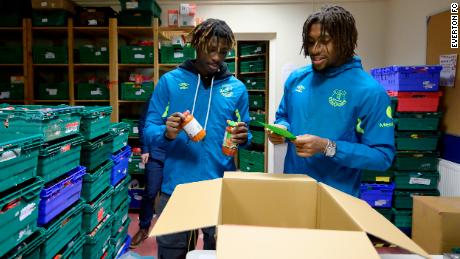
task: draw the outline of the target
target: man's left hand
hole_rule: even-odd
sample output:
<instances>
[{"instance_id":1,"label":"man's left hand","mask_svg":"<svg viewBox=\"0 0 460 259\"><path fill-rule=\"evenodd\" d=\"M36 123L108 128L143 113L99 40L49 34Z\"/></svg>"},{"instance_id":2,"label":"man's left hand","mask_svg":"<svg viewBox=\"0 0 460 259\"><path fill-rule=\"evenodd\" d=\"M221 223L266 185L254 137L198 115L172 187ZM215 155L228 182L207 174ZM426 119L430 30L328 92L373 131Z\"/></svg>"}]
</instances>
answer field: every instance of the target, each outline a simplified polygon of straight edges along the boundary
<instances>
[{"instance_id":1,"label":"man's left hand","mask_svg":"<svg viewBox=\"0 0 460 259\"><path fill-rule=\"evenodd\" d=\"M246 122L238 122L236 126L232 129L232 142L236 144L243 144L247 142L248 136L248 129L245 123Z\"/></svg>"},{"instance_id":2,"label":"man's left hand","mask_svg":"<svg viewBox=\"0 0 460 259\"><path fill-rule=\"evenodd\" d=\"M304 134L306 135L297 136L296 140L293 141L296 147L296 151L298 156L303 157L310 157L314 155L319 153L323 154L326 148L328 141L327 139L323 138L314 135Z\"/></svg>"}]
</instances>

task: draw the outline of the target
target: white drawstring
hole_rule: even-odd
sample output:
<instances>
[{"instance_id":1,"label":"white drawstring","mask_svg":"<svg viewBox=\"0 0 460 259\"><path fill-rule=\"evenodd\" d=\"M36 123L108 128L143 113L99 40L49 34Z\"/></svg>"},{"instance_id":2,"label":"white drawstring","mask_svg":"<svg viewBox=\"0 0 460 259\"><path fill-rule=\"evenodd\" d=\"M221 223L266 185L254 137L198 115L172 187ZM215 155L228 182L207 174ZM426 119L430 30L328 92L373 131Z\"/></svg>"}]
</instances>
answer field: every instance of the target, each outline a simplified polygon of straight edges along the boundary
<instances>
[{"instance_id":1,"label":"white drawstring","mask_svg":"<svg viewBox=\"0 0 460 259\"><path fill-rule=\"evenodd\" d=\"M208 105L205 122L204 126L204 130L206 131L209 114L211 104L212 96L213 84L214 80L214 76L213 75L211 82L210 96L208 100ZM198 92L198 90L200 85L201 77L199 73L198 76L198 81L195 94L194 99L192 110L192 116L194 113L195 108Z\"/></svg>"}]
</instances>

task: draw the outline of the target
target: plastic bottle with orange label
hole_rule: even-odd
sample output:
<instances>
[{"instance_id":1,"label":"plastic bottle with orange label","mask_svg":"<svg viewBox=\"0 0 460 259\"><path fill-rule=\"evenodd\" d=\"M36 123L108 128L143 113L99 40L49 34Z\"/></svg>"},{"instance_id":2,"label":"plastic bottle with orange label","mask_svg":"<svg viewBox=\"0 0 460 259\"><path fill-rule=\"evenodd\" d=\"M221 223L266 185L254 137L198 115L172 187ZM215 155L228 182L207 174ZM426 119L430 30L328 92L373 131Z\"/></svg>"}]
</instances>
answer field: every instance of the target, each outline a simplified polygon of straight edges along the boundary
<instances>
[{"instance_id":1,"label":"plastic bottle with orange label","mask_svg":"<svg viewBox=\"0 0 460 259\"><path fill-rule=\"evenodd\" d=\"M235 155L238 148L238 146L236 143L232 142L232 135L233 137L232 131L237 125L237 123L233 121L227 120L227 122L228 126L226 128L223 141L222 150L223 154L224 154L228 156L233 156Z\"/></svg>"},{"instance_id":2,"label":"plastic bottle with orange label","mask_svg":"<svg viewBox=\"0 0 460 259\"><path fill-rule=\"evenodd\" d=\"M185 117L181 125L181 126L192 141L197 142L201 141L206 136L206 132L200 124L189 111L187 111L183 113L184 117Z\"/></svg>"}]
</instances>

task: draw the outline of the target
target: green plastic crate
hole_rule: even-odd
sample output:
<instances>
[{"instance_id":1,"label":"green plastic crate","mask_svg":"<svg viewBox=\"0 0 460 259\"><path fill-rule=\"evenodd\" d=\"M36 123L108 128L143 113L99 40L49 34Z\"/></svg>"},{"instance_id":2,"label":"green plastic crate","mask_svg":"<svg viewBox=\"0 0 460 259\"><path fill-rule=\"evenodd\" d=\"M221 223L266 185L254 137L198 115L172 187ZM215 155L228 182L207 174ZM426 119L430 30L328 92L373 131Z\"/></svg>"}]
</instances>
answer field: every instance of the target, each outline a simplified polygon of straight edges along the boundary
<instances>
[{"instance_id":1,"label":"green plastic crate","mask_svg":"<svg viewBox=\"0 0 460 259\"><path fill-rule=\"evenodd\" d=\"M111 202L112 198L113 188L109 187L108 189L101 194L92 202L85 205L83 211L83 221L82 228L85 233L89 233L93 231L96 227L107 215L112 214L111 209Z\"/></svg>"},{"instance_id":2,"label":"green plastic crate","mask_svg":"<svg viewBox=\"0 0 460 259\"><path fill-rule=\"evenodd\" d=\"M252 135L252 143L257 144L265 144L265 132L263 131L253 131L255 130L251 131Z\"/></svg>"},{"instance_id":3,"label":"green plastic crate","mask_svg":"<svg viewBox=\"0 0 460 259\"><path fill-rule=\"evenodd\" d=\"M361 182L381 182L388 183L392 181L394 173L392 169L390 169L386 171L363 170L362 169L361 178Z\"/></svg>"},{"instance_id":4,"label":"green plastic crate","mask_svg":"<svg viewBox=\"0 0 460 259\"><path fill-rule=\"evenodd\" d=\"M265 70L265 61L260 59L261 60L246 61L242 61L240 64L240 72L244 73L245 72L264 72Z\"/></svg>"},{"instance_id":5,"label":"green plastic crate","mask_svg":"<svg viewBox=\"0 0 460 259\"><path fill-rule=\"evenodd\" d=\"M402 131L434 131L438 130L441 117L441 113L397 113L396 123L396 129Z\"/></svg>"},{"instance_id":6,"label":"green plastic crate","mask_svg":"<svg viewBox=\"0 0 460 259\"><path fill-rule=\"evenodd\" d=\"M1 194L0 203L1 212L0 215L0 229L2 229L2 237L0 237L0 257L12 249L33 233L37 227L38 213L38 206L40 199L39 193L43 187L43 182L39 177L25 182Z\"/></svg>"},{"instance_id":7,"label":"green plastic crate","mask_svg":"<svg viewBox=\"0 0 460 259\"><path fill-rule=\"evenodd\" d=\"M83 258L83 246L86 240L86 235L80 234L77 236L64 247L57 255L59 259L70 259Z\"/></svg>"},{"instance_id":8,"label":"green plastic crate","mask_svg":"<svg viewBox=\"0 0 460 259\"><path fill-rule=\"evenodd\" d=\"M438 185L439 177L439 172L422 172L400 171L395 171L395 177L396 189L401 190L409 190L432 189L436 189Z\"/></svg>"},{"instance_id":9,"label":"green plastic crate","mask_svg":"<svg viewBox=\"0 0 460 259\"><path fill-rule=\"evenodd\" d=\"M111 153L111 136L108 134L97 137L95 139L84 141L81 156L81 161L80 159L81 165L86 167L88 171L94 170L96 168L101 164L108 159Z\"/></svg>"},{"instance_id":10,"label":"green plastic crate","mask_svg":"<svg viewBox=\"0 0 460 259\"><path fill-rule=\"evenodd\" d=\"M155 16L156 17L160 17L162 9L161 8L155 0L120 0L120 4L123 11L127 10L140 11L146 11L150 12L150 14Z\"/></svg>"},{"instance_id":11,"label":"green plastic crate","mask_svg":"<svg viewBox=\"0 0 460 259\"><path fill-rule=\"evenodd\" d=\"M236 67L235 62L226 62L228 70L230 73L235 73L236 69Z\"/></svg>"},{"instance_id":12,"label":"green plastic crate","mask_svg":"<svg viewBox=\"0 0 460 259\"><path fill-rule=\"evenodd\" d=\"M131 26L148 27L152 26L153 22L153 17L150 12L142 11L121 11L118 16L118 22L119 26Z\"/></svg>"},{"instance_id":13,"label":"green plastic crate","mask_svg":"<svg viewBox=\"0 0 460 259\"><path fill-rule=\"evenodd\" d=\"M107 86L108 85L97 83L79 83L77 84L76 85L77 95L77 99L80 100L108 100L109 98L109 90Z\"/></svg>"},{"instance_id":14,"label":"green plastic crate","mask_svg":"<svg viewBox=\"0 0 460 259\"><path fill-rule=\"evenodd\" d=\"M391 208L373 208L387 219L387 220L392 221L393 219L393 212Z\"/></svg>"},{"instance_id":15,"label":"green plastic crate","mask_svg":"<svg viewBox=\"0 0 460 259\"><path fill-rule=\"evenodd\" d=\"M67 24L67 20L69 16L68 12L64 10L40 11L34 10L32 13L32 25L35 26L66 26Z\"/></svg>"},{"instance_id":16,"label":"green plastic crate","mask_svg":"<svg viewBox=\"0 0 460 259\"><path fill-rule=\"evenodd\" d=\"M241 80L245 85L248 90L264 90L265 88L265 78L261 77L249 77L241 79Z\"/></svg>"},{"instance_id":17,"label":"green plastic crate","mask_svg":"<svg viewBox=\"0 0 460 259\"><path fill-rule=\"evenodd\" d=\"M65 46L33 46L32 50L33 54L33 63L36 64L66 64L68 63L67 56L67 47Z\"/></svg>"},{"instance_id":18,"label":"green plastic crate","mask_svg":"<svg viewBox=\"0 0 460 259\"><path fill-rule=\"evenodd\" d=\"M249 95L249 108L252 109L265 109L265 96L263 95Z\"/></svg>"},{"instance_id":19,"label":"green plastic crate","mask_svg":"<svg viewBox=\"0 0 460 259\"><path fill-rule=\"evenodd\" d=\"M412 210L398 210L393 208L394 222L394 223L398 228L405 227L403 228L412 227Z\"/></svg>"},{"instance_id":20,"label":"green plastic crate","mask_svg":"<svg viewBox=\"0 0 460 259\"><path fill-rule=\"evenodd\" d=\"M413 152L399 151L396 155L394 166L397 170L402 170L411 171L409 170L418 171L436 171L438 167L439 159L439 153L435 152Z\"/></svg>"},{"instance_id":21,"label":"green plastic crate","mask_svg":"<svg viewBox=\"0 0 460 259\"><path fill-rule=\"evenodd\" d=\"M82 112L82 116L80 130L81 133L87 141L88 140L93 139L109 132L110 124L110 117L112 113L112 106L86 106Z\"/></svg>"},{"instance_id":22,"label":"green plastic crate","mask_svg":"<svg viewBox=\"0 0 460 259\"><path fill-rule=\"evenodd\" d=\"M23 134L43 134L44 141L49 141L78 133L80 124L82 106L73 106L63 105L53 106L31 105L23 105L11 106L12 105L0 108L0 121L9 123L4 123L0 124L0 134L6 133Z\"/></svg>"},{"instance_id":23,"label":"green plastic crate","mask_svg":"<svg viewBox=\"0 0 460 259\"><path fill-rule=\"evenodd\" d=\"M154 90L154 87L153 82L144 82L140 84L137 84L133 82L125 82L121 84L121 100L143 100L147 101L149 97L150 97Z\"/></svg>"},{"instance_id":24,"label":"green plastic crate","mask_svg":"<svg viewBox=\"0 0 460 259\"><path fill-rule=\"evenodd\" d=\"M45 229L41 228L37 228L37 229L33 234L28 237L17 246L11 250L5 255L2 257L7 258L13 258L18 259L23 258L27 258L32 259L30 258L39 259L40 257L40 247L45 240Z\"/></svg>"},{"instance_id":25,"label":"green plastic crate","mask_svg":"<svg viewBox=\"0 0 460 259\"><path fill-rule=\"evenodd\" d=\"M21 84L11 83L0 83L0 100L24 100L24 84L20 83Z\"/></svg>"},{"instance_id":26,"label":"green plastic crate","mask_svg":"<svg viewBox=\"0 0 460 259\"><path fill-rule=\"evenodd\" d=\"M239 149L239 166L242 171L249 172L264 172L265 165L264 158L264 152L252 151L244 149Z\"/></svg>"},{"instance_id":27,"label":"green plastic crate","mask_svg":"<svg viewBox=\"0 0 460 259\"><path fill-rule=\"evenodd\" d=\"M437 190L428 190L406 191L400 191L396 190L394 193L393 203L393 207L399 209L412 209L413 207L413 196L440 196L440 192Z\"/></svg>"},{"instance_id":28,"label":"green plastic crate","mask_svg":"<svg viewBox=\"0 0 460 259\"><path fill-rule=\"evenodd\" d=\"M120 49L120 57L121 64L153 64L153 47L149 46L121 46Z\"/></svg>"},{"instance_id":29,"label":"green plastic crate","mask_svg":"<svg viewBox=\"0 0 460 259\"><path fill-rule=\"evenodd\" d=\"M17 46L0 46L0 64L22 64L23 62L23 49L21 45Z\"/></svg>"},{"instance_id":30,"label":"green plastic crate","mask_svg":"<svg viewBox=\"0 0 460 259\"><path fill-rule=\"evenodd\" d=\"M397 150L414 151L433 151L437 149L438 140L440 136L440 132L397 132L395 142Z\"/></svg>"},{"instance_id":31,"label":"green plastic crate","mask_svg":"<svg viewBox=\"0 0 460 259\"><path fill-rule=\"evenodd\" d=\"M42 100L67 100L69 97L69 87L67 82L63 82L59 83L42 83L38 84L38 90L37 99Z\"/></svg>"},{"instance_id":32,"label":"green plastic crate","mask_svg":"<svg viewBox=\"0 0 460 259\"><path fill-rule=\"evenodd\" d=\"M124 200L116 211L114 211L114 220L112 224L112 236L116 236L116 235L120 229L120 228L129 218L128 211L129 213L129 206L131 198L129 196L124 198Z\"/></svg>"},{"instance_id":33,"label":"green plastic crate","mask_svg":"<svg viewBox=\"0 0 460 259\"><path fill-rule=\"evenodd\" d=\"M101 258L104 254L108 250L110 245L111 229L113 217L110 215L108 215L102 219L100 223L96 226L94 230L87 234L85 242L83 248L83 258Z\"/></svg>"},{"instance_id":34,"label":"green plastic crate","mask_svg":"<svg viewBox=\"0 0 460 259\"><path fill-rule=\"evenodd\" d=\"M129 126L129 137L138 137L139 135L138 124L138 120L124 119L122 119L122 122L124 122L128 124Z\"/></svg>"},{"instance_id":35,"label":"green plastic crate","mask_svg":"<svg viewBox=\"0 0 460 259\"><path fill-rule=\"evenodd\" d=\"M129 158L129 162L128 169L129 174L144 174L145 169L145 165L142 162L142 160L140 156L134 156L133 154L133 156Z\"/></svg>"},{"instance_id":36,"label":"green plastic crate","mask_svg":"<svg viewBox=\"0 0 460 259\"><path fill-rule=\"evenodd\" d=\"M128 144L128 140L130 128L128 123L122 122L118 122L120 123L112 123L109 130L110 133L113 138L112 141L112 148L111 152L114 153L118 151L124 147Z\"/></svg>"},{"instance_id":37,"label":"green plastic crate","mask_svg":"<svg viewBox=\"0 0 460 259\"><path fill-rule=\"evenodd\" d=\"M131 181L131 177L128 174L125 178L114 187L114 191L112 195L111 210L114 212L116 212L126 198L129 197L128 192L129 185Z\"/></svg>"},{"instance_id":38,"label":"green plastic crate","mask_svg":"<svg viewBox=\"0 0 460 259\"><path fill-rule=\"evenodd\" d=\"M0 192L6 190L24 182L36 176L37 174L37 164L39 152L39 148L42 143L42 138L39 134L27 136L12 134L0 134Z\"/></svg>"},{"instance_id":39,"label":"green plastic crate","mask_svg":"<svg viewBox=\"0 0 460 259\"><path fill-rule=\"evenodd\" d=\"M174 64L181 63L189 59L193 59L196 57L196 53L194 48L188 45L187 45L182 48L176 48L172 46L161 46L160 51L160 63L167 64Z\"/></svg>"},{"instance_id":40,"label":"green plastic crate","mask_svg":"<svg viewBox=\"0 0 460 259\"><path fill-rule=\"evenodd\" d=\"M22 27L22 15L16 12L10 12L6 13L2 12L1 17L2 15L2 19L0 19L0 27Z\"/></svg>"},{"instance_id":41,"label":"green plastic crate","mask_svg":"<svg viewBox=\"0 0 460 259\"><path fill-rule=\"evenodd\" d=\"M80 200L75 203L69 208L63 212L58 217L54 219L45 226L46 230L46 239L41 248L40 254L40 258L49 259L54 258L56 254L60 251L77 235L81 233L82 215L82 211L84 203Z\"/></svg>"},{"instance_id":42,"label":"green plastic crate","mask_svg":"<svg viewBox=\"0 0 460 259\"><path fill-rule=\"evenodd\" d=\"M239 52L240 56L254 55L261 54L265 53L265 44L243 44L245 45L240 45L240 47Z\"/></svg>"},{"instance_id":43,"label":"green plastic crate","mask_svg":"<svg viewBox=\"0 0 460 259\"><path fill-rule=\"evenodd\" d=\"M113 165L113 161L111 159L107 159L104 163L91 172L87 172L83 177L83 183L82 187L81 196L86 202L91 202L106 189L110 186L111 173Z\"/></svg>"},{"instance_id":44,"label":"green plastic crate","mask_svg":"<svg viewBox=\"0 0 460 259\"><path fill-rule=\"evenodd\" d=\"M81 63L94 64L108 64L109 62L109 52L107 47L106 46L102 47L86 46L80 46L79 49L79 62Z\"/></svg>"},{"instance_id":45,"label":"green plastic crate","mask_svg":"<svg viewBox=\"0 0 460 259\"><path fill-rule=\"evenodd\" d=\"M40 148L37 170L37 174L45 180L46 183L62 175L79 166L80 160L81 145L84 141L82 135L78 134L76 135L67 137L67 138L55 140L51 142L44 143Z\"/></svg>"},{"instance_id":46,"label":"green plastic crate","mask_svg":"<svg viewBox=\"0 0 460 259\"><path fill-rule=\"evenodd\" d=\"M118 230L116 234L117 235L112 235L113 237L111 240L111 242L114 246L116 251L118 252L123 245L125 240L128 233L128 231L129 225L131 221L128 217L125 222L123 224Z\"/></svg>"},{"instance_id":47,"label":"green plastic crate","mask_svg":"<svg viewBox=\"0 0 460 259\"><path fill-rule=\"evenodd\" d=\"M266 119L266 115L261 113L254 112L250 112L249 114L250 118L250 122L249 125L252 126L260 126L260 124L256 122L260 122L265 123Z\"/></svg>"}]
</instances>

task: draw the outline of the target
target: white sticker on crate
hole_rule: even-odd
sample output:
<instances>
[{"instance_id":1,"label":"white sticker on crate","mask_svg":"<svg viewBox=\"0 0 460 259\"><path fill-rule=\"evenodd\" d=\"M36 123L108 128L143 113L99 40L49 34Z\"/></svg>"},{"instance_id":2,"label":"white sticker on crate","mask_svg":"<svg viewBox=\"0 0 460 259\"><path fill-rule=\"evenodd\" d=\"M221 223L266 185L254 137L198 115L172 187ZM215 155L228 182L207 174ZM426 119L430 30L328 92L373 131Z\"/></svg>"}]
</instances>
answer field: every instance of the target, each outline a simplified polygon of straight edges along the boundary
<instances>
[{"instance_id":1,"label":"white sticker on crate","mask_svg":"<svg viewBox=\"0 0 460 259\"><path fill-rule=\"evenodd\" d=\"M134 57L136 59L144 59L145 57L145 55L143 54L135 54Z\"/></svg>"},{"instance_id":2,"label":"white sticker on crate","mask_svg":"<svg viewBox=\"0 0 460 259\"><path fill-rule=\"evenodd\" d=\"M135 95L138 96L143 95L141 94L145 93L145 90L144 89L140 89L140 90L135 91Z\"/></svg>"},{"instance_id":3,"label":"white sticker on crate","mask_svg":"<svg viewBox=\"0 0 460 259\"><path fill-rule=\"evenodd\" d=\"M96 51L95 54L95 56L101 56L101 52L100 51Z\"/></svg>"},{"instance_id":4,"label":"white sticker on crate","mask_svg":"<svg viewBox=\"0 0 460 259\"><path fill-rule=\"evenodd\" d=\"M387 204L387 200L377 200L374 202L374 206L382 206L386 204Z\"/></svg>"},{"instance_id":5,"label":"white sticker on crate","mask_svg":"<svg viewBox=\"0 0 460 259\"><path fill-rule=\"evenodd\" d=\"M88 25L97 25L97 20L95 19L89 19L88 21Z\"/></svg>"},{"instance_id":6,"label":"white sticker on crate","mask_svg":"<svg viewBox=\"0 0 460 259\"><path fill-rule=\"evenodd\" d=\"M139 127L133 127L133 133L135 134L139 133L138 128Z\"/></svg>"},{"instance_id":7,"label":"white sticker on crate","mask_svg":"<svg viewBox=\"0 0 460 259\"><path fill-rule=\"evenodd\" d=\"M48 22L48 18L42 18L41 22L42 20L42 23L47 23Z\"/></svg>"},{"instance_id":8,"label":"white sticker on crate","mask_svg":"<svg viewBox=\"0 0 460 259\"><path fill-rule=\"evenodd\" d=\"M66 126L65 134L66 133L77 132L79 129L79 122L71 122L73 123L68 123Z\"/></svg>"},{"instance_id":9,"label":"white sticker on crate","mask_svg":"<svg viewBox=\"0 0 460 259\"><path fill-rule=\"evenodd\" d=\"M126 9L134 9L138 8L138 2L136 1L132 2L126 2Z\"/></svg>"},{"instance_id":10,"label":"white sticker on crate","mask_svg":"<svg viewBox=\"0 0 460 259\"><path fill-rule=\"evenodd\" d=\"M7 92L0 92L0 99L6 99L10 98L10 91L5 91Z\"/></svg>"},{"instance_id":11,"label":"white sticker on crate","mask_svg":"<svg viewBox=\"0 0 460 259\"><path fill-rule=\"evenodd\" d=\"M29 224L28 226L27 224L26 228L22 229L18 234L18 239L17 239L18 241L24 239L24 237L30 236L33 232Z\"/></svg>"},{"instance_id":12,"label":"white sticker on crate","mask_svg":"<svg viewBox=\"0 0 460 259\"><path fill-rule=\"evenodd\" d=\"M21 148L15 148L17 149L7 151L1 154L0 158L0 162L4 162L15 158L21 155Z\"/></svg>"},{"instance_id":13,"label":"white sticker on crate","mask_svg":"<svg viewBox=\"0 0 460 259\"><path fill-rule=\"evenodd\" d=\"M184 57L184 53L180 52L174 52L174 58L183 58Z\"/></svg>"},{"instance_id":14,"label":"white sticker on crate","mask_svg":"<svg viewBox=\"0 0 460 259\"><path fill-rule=\"evenodd\" d=\"M142 201L142 196L137 194L135 194L133 198L136 200L140 201L141 199Z\"/></svg>"},{"instance_id":15,"label":"white sticker on crate","mask_svg":"<svg viewBox=\"0 0 460 259\"><path fill-rule=\"evenodd\" d=\"M409 181L409 184L417 184L426 185L430 185L431 181L430 179L420 178L415 177L411 177Z\"/></svg>"},{"instance_id":16,"label":"white sticker on crate","mask_svg":"<svg viewBox=\"0 0 460 259\"><path fill-rule=\"evenodd\" d=\"M59 90L55 89L52 89L46 88L46 90L50 96L54 96L57 95L57 91Z\"/></svg>"},{"instance_id":17,"label":"white sticker on crate","mask_svg":"<svg viewBox=\"0 0 460 259\"><path fill-rule=\"evenodd\" d=\"M45 1L43 1L40 3L41 7L45 7L49 4Z\"/></svg>"},{"instance_id":18,"label":"white sticker on crate","mask_svg":"<svg viewBox=\"0 0 460 259\"><path fill-rule=\"evenodd\" d=\"M102 95L102 90L101 92L100 88L96 88L96 90L92 91L90 91L90 95L94 96L95 95Z\"/></svg>"},{"instance_id":19,"label":"white sticker on crate","mask_svg":"<svg viewBox=\"0 0 460 259\"><path fill-rule=\"evenodd\" d=\"M145 169L145 167L144 163L140 162L138 166L140 169Z\"/></svg>"},{"instance_id":20,"label":"white sticker on crate","mask_svg":"<svg viewBox=\"0 0 460 259\"><path fill-rule=\"evenodd\" d=\"M101 49L99 50L103 51L107 51L107 47L101 47Z\"/></svg>"},{"instance_id":21,"label":"white sticker on crate","mask_svg":"<svg viewBox=\"0 0 460 259\"><path fill-rule=\"evenodd\" d=\"M261 48L260 46L256 48L254 52L254 53L258 53L262 52L262 46Z\"/></svg>"},{"instance_id":22,"label":"white sticker on crate","mask_svg":"<svg viewBox=\"0 0 460 259\"><path fill-rule=\"evenodd\" d=\"M34 202L29 204L22 209L21 210L19 217L19 220L22 221L30 215L32 214L32 213L36 208L36 203Z\"/></svg>"},{"instance_id":23,"label":"white sticker on crate","mask_svg":"<svg viewBox=\"0 0 460 259\"><path fill-rule=\"evenodd\" d=\"M55 53L51 52L46 52L45 55L45 59L55 59L56 57Z\"/></svg>"}]
</instances>

